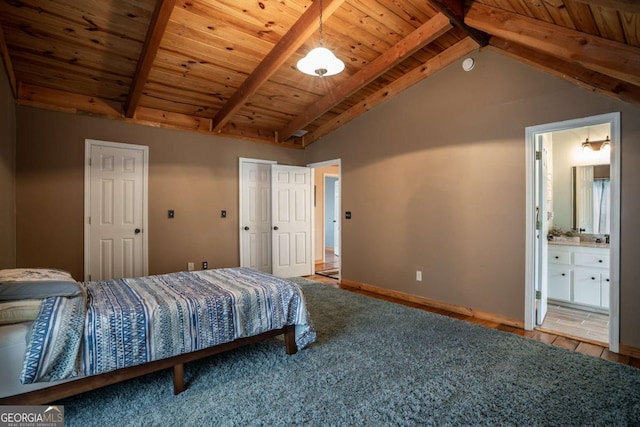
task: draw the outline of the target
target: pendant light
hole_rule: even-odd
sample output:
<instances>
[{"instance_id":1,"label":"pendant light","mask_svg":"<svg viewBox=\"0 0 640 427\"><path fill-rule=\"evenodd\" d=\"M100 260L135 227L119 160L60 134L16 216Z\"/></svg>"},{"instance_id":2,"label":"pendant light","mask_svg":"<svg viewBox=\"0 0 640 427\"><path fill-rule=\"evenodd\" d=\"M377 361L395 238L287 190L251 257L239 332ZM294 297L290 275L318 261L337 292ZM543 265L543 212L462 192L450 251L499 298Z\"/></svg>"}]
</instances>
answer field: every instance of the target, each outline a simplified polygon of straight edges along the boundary
<instances>
[{"instance_id":1,"label":"pendant light","mask_svg":"<svg viewBox=\"0 0 640 427\"><path fill-rule=\"evenodd\" d=\"M313 49L303 58L297 62L297 68L302 72L309 75L323 77L337 74L344 70L345 66L344 62L339 59L328 49L323 47L322 16L322 0L318 0L320 6L319 21L319 34L320 46Z\"/></svg>"}]
</instances>

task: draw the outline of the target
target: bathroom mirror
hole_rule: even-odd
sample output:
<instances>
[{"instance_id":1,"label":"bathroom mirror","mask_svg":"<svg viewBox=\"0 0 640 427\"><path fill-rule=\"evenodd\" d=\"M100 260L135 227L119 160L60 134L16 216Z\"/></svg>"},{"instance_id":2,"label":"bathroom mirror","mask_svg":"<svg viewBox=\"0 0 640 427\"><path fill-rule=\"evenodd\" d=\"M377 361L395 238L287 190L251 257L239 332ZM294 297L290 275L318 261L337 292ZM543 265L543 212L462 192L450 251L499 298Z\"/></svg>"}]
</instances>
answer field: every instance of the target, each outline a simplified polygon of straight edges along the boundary
<instances>
[{"instance_id":1,"label":"bathroom mirror","mask_svg":"<svg viewBox=\"0 0 640 427\"><path fill-rule=\"evenodd\" d=\"M607 164L603 165L577 166L572 167L572 228L580 233L597 234L610 234L610 166Z\"/></svg>"}]
</instances>

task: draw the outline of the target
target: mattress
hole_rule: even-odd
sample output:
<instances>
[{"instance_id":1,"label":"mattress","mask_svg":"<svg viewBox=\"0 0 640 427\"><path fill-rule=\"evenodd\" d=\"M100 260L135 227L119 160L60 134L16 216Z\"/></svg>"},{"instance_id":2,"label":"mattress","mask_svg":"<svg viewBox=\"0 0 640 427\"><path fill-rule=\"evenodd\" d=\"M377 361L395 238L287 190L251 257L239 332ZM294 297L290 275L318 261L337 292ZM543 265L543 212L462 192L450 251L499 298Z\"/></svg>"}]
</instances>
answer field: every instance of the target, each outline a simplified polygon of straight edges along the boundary
<instances>
[{"instance_id":1,"label":"mattress","mask_svg":"<svg viewBox=\"0 0 640 427\"><path fill-rule=\"evenodd\" d=\"M19 379L22 371L27 342L26 336L31 327L32 322L20 323L0 326L0 367L0 397L4 397L49 387L58 384L70 381L71 380L65 380L42 383L26 384L21 384Z\"/></svg>"}]
</instances>

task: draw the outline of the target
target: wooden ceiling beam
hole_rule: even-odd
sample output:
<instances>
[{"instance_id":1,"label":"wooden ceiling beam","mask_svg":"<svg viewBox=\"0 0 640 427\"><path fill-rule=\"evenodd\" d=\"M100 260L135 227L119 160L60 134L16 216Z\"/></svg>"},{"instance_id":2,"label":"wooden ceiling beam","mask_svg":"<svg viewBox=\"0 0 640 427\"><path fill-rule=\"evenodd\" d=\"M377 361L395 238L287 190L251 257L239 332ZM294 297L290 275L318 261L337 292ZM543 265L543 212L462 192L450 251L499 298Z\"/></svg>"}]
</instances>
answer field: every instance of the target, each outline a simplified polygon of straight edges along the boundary
<instances>
[{"instance_id":1,"label":"wooden ceiling beam","mask_svg":"<svg viewBox=\"0 0 640 427\"><path fill-rule=\"evenodd\" d=\"M403 91L411 86L441 70L466 55L478 48L479 44L472 37L467 37L446 50L430 59L366 98L343 113L319 127L315 131L300 138L303 142L303 145L307 146L336 129Z\"/></svg>"},{"instance_id":2,"label":"wooden ceiling beam","mask_svg":"<svg viewBox=\"0 0 640 427\"><path fill-rule=\"evenodd\" d=\"M82 95L65 91L28 84L23 83L19 83L18 88L18 92L17 103L30 106L75 114L86 113L84 114L94 115L111 118L116 118L121 117L122 104L112 101L103 100L92 96Z\"/></svg>"},{"instance_id":3,"label":"wooden ceiling beam","mask_svg":"<svg viewBox=\"0 0 640 427\"><path fill-rule=\"evenodd\" d=\"M271 131L263 131L229 125L221 132L213 133L211 129L211 119L188 114L184 114L145 107L138 107L134 118L127 118L122 113L122 104L98 98L45 87L19 83L17 104L74 114L87 115L113 119L146 126L172 129L243 140L289 148L302 149L302 144L294 142L282 144L276 141L275 133Z\"/></svg>"},{"instance_id":4,"label":"wooden ceiling beam","mask_svg":"<svg viewBox=\"0 0 640 427\"><path fill-rule=\"evenodd\" d=\"M597 6L604 7L617 10L622 12L636 14L640 13L640 3L636 0L574 0L575 2L580 3L586 4L590 6Z\"/></svg>"},{"instance_id":5,"label":"wooden ceiling beam","mask_svg":"<svg viewBox=\"0 0 640 427\"><path fill-rule=\"evenodd\" d=\"M527 64L542 71L556 76L586 89L617 99L640 106L640 87L583 67L581 65L562 60L541 52L516 43L495 37L492 37L488 48Z\"/></svg>"},{"instance_id":6,"label":"wooden ceiling beam","mask_svg":"<svg viewBox=\"0 0 640 427\"><path fill-rule=\"evenodd\" d=\"M435 9L449 18L453 24L455 26L466 32L466 34L472 38L482 47L487 45L489 41L489 36L485 33L469 26L464 23L464 4L463 0L428 0L428 3Z\"/></svg>"},{"instance_id":7,"label":"wooden ceiling beam","mask_svg":"<svg viewBox=\"0 0 640 427\"><path fill-rule=\"evenodd\" d=\"M327 94L307 108L299 115L278 132L280 140L285 141L297 131L318 118L345 99L371 82L426 45L432 42L452 28L452 24L444 14L439 13L383 53L335 88L329 90Z\"/></svg>"},{"instance_id":8,"label":"wooden ceiling beam","mask_svg":"<svg viewBox=\"0 0 640 427\"><path fill-rule=\"evenodd\" d=\"M137 65L136 69L124 109L126 117L132 118L134 115L154 61L161 41L173 10L176 0L158 0L154 13L150 22L145 41Z\"/></svg>"},{"instance_id":9,"label":"wooden ceiling beam","mask_svg":"<svg viewBox=\"0 0 640 427\"><path fill-rule=\"evenodd\" d=\"M4 65L9 81L12 92L14 98L17 98L18 90L15 76L10 55L8 49L4 35L4 30L0 24L0 53L2 57Z\"/></svg>"},{"instance_id":10,"label":"wooden ceiling beam","mask_svg":"<svg viewBox=\"0 0 640 427\"><path fill-rule=\"evenodd\" d=\"M586 68L638 86L640 85L640 49L635 47L598 37L560 26L526 17L497 8L474 2L470 7L465 16L465 23L470 26L493 35L531 48L563 60L579 64Z\"/></svg>"},{"instance_id":11,"label":"wooden ceiling beam","mask_svg":"<svg viewBox=\"0 0 640 427\"><path fill-rule=\"evenodd\" d=\"M314 1L309 7L266 56L219 111L213 119L213 130L218 131L222 129L239 109L243 107L248 98L252 96L290 57L319 27L320 1ZM335 12L345 0L324 0L322 11L324 21Z\"/></svg>"}]
</instances>

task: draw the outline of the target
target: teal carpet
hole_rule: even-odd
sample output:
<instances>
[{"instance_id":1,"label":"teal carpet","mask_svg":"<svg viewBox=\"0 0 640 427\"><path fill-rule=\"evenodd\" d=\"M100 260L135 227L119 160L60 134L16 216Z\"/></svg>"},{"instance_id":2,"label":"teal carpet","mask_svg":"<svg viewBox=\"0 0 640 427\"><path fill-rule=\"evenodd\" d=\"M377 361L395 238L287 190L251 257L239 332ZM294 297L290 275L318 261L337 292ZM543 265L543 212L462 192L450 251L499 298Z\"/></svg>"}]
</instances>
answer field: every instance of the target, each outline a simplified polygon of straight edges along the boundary
<instances>
[{"instance_id":1,"label":"teal carpet","mask_svg":"<svg viewBox=\"0 0 640 427\"><path fill-rule=\"evenodd\" d=\"M316 343L292 356L285 355L283 342L275 339L185 365L188 388L182 395L173 396L171 374L165 371L83 394L63 401L67 426L289 426L411 426L422 425L445 426L471 425L548 426L623 426L640 424L640 370L438 315L370 298L297 278L305 295L318 338Z\"/></svg>"}]
</instances>

